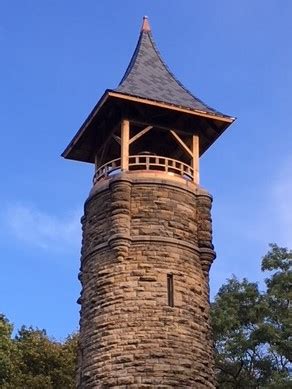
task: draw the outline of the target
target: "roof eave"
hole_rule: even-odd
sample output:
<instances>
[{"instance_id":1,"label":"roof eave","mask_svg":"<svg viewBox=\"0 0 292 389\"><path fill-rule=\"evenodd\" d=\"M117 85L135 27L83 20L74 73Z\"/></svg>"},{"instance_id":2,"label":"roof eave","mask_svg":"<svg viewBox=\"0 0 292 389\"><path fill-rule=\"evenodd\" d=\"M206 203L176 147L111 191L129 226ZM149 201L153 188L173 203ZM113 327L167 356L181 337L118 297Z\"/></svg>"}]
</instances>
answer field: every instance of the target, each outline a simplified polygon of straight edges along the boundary
<instances>
[{"instance_id":1,"label":"roof eave","mask_svg":"<svg viewBox=\"0 0 292 389\"><path fill-rule=\"evenodd\" d=\"M69 155L72 149L81 137L91 123L94 118L98 112L108 99L109 97L109 90L107 89L102 96L88 116L80 128L61 155L63 157L66 159L71 159Z\"/></svg>"},{"instance_id":2,"label":"roof eave","mask_svg":"<svg viewBox=\"0 0 292 389\"><path fill-rule=\"evenodd\" d=\"M128 101L140 104L146 104L150 106L161 108L201 117L208 119L219 121L221 122L221 130L215 140L233 123L236 118L226 115L221 115L214 113L197 110L168 103L162 101L158 101L128 94L117 92L114 90L107 89L102 96L95 106L78 131L61 155L63 157L66 159L71 159L75 160L76 158L72 156L72 152L81 138L90 126L93 120L94 120L105 103L111 99L115 99L128 100ZM203 150L203 153L208 149L213 142L211 142L206 149ZM84 162L88 162L86 159Z\"/></svg>"},{"instance_id":3,"label":"roof eave","mask_svg":"<svg viewBox=\"0 0 292 389\"><path fill-rule=\"evenodd\" d=\"M215 113L194 109L165 102L151 99L149 99L138 96L118 92L114 90L108 90L108 94L109 96L128 100L150 105L155 106L161 107L166 109L175 110L183 113L187 113L193 115L209 118L225 122L232 124L237 118L226 115Z\"/></svg>"}]
</instances>

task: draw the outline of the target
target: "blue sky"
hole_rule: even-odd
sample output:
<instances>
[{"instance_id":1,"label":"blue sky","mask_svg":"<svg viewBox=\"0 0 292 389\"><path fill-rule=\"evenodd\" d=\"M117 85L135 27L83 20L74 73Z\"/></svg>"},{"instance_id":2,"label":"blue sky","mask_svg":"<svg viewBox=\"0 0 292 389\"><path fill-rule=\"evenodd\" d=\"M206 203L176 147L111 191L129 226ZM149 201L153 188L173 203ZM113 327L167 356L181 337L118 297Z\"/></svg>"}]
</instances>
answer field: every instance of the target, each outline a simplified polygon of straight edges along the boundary
<instances>
[{"instance_id":1,"label":"blue sky","mask_svg":"<svg viewBox=\"0 0 292 389\"><path fill-rule=\"evenodd\" d=\"M155 40L164 59L180 81L205 102L223 112L238 117L236 121L201 159L201 182L214 196L213 218L214 238L217 257L211 273L212 296L231 274L261 281L260 260L267 250L269 241L292 248L292 135L290 118L292 81L292 2L288 0L247 0L239 2L232 0L207 0L199 2L191 0L130 1L62 0L11 0L1 4L0 15L1 78L0 99L1 154L0 229L1 263L0 280L0 308L18 328L23 323L47 329L50 335L60 339L78 328L78 307L76 303L80 288L77 278L80 253L80 220L84 201L90 189L93 169L90 165L64 160L59 156L106 88L114 88L122 77L136 44L143 14L149 16Z\"/></svg>"}]
</instances>

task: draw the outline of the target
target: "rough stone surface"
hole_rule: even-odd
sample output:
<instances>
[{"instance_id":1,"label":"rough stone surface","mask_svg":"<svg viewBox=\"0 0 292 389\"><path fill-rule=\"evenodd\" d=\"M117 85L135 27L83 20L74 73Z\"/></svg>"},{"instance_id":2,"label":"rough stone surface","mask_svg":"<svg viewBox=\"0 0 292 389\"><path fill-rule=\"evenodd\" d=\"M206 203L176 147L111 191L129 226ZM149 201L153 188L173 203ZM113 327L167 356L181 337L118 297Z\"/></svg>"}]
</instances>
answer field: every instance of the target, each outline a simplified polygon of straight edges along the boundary
<instances>
[{"instance_id":1,"label":"rough stone surface","mask_svg":"<svg viewBox=\"0 0 292 389\"><path fill-rule=\"evenodd\" d=\"M83 229L83 238L80 279L82 286L81 298L80 343L77 388L214 388L212 343L209 321L209 291L208 272L215 255L213 250L210 212L212 199L206 192L194 186L159 179L145 180L136 176L121 174L110 181L95 187L85 205L85 214L82 219ZM168 306L167 291L167 274L172 274L174 283L174 307Z\"/></svg>"}]
</instances>

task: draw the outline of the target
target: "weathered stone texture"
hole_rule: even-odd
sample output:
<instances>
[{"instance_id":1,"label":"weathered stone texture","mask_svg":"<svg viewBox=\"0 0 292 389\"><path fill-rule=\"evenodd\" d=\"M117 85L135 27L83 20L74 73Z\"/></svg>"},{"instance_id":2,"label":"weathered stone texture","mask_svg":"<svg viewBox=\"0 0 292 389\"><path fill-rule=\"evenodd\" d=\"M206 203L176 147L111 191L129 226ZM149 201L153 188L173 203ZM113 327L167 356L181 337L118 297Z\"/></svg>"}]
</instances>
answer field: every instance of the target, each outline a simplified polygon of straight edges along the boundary
<instances>
[{"instance_id":1,"label":"weathered stone texture","mask_svg":"<svg viewBox=\"0 0 292 389\"><path fill-rule=\"evenodd\" d=\"M183 185L166 180L143 181L124 174L116 178L102 188L96 188L86 203L83 221L83 246L80 279L82 284L80 325L81 329L78 383L78 388L214 388L213 372L212 341L210 337L208 271L214 256L212 243L210 210L211 198L207 193L194 187L190 189ZM167 305L167 276L173 273L174 287L174 308Z\"/></svg>"}]
</instances>

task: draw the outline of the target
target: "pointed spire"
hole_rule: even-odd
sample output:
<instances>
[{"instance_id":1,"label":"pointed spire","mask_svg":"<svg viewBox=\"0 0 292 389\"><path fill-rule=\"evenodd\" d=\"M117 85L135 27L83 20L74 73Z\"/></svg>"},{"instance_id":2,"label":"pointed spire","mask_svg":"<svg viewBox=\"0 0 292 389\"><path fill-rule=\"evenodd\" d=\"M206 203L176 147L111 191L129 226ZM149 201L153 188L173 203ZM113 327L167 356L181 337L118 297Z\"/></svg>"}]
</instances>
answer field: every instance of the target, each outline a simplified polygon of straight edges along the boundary
<instances>
[{"instance_id":1,"label":"pointed spire","mask_svg":"<svg viewBox=\"0 0 292 389\"><path fill-rule=\"evenodd\" d=\"M222 114L208 106L199 99L193 95L180 83L170 71L165 63L162 59L154 42L152 35L148 17L144 15L141 31L137 45L128 67L119 85L115 90L121 93L175 105L187 108L221 115Z\"/></svg>"},{"instance_id":2,"label":"pointed spire","mask_svg":"<svg viewBox=\"0 0 292 389\"><path fill-rule=\"evenodd\" d=\"M150 32L151 30L151 28L149 22L148 16L144 16L143 19L142 27L141 28L141 32Z\"/></svg>"}]
</instances>

